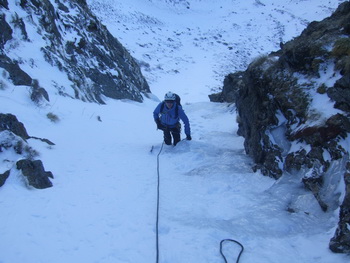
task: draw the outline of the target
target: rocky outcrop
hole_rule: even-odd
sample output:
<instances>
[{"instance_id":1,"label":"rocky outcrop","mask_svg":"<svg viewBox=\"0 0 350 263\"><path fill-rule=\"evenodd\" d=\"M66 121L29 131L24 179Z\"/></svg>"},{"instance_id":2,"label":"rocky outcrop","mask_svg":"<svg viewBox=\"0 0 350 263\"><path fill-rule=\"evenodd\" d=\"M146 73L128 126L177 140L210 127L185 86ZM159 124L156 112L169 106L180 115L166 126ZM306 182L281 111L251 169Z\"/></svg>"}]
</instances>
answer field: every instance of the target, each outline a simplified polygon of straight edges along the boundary
<instances>
[{"instance_id":1,"label":"rocky outcrop","mask_svg":"<svg viewBox=\"0 0 350 263\"><path fill-rule=\"evenodd\" d=\"M7 0L0 0L0 5L5 8L8 9L8 4Z\"/></svg>"},{"instance_id":2,"label":"rocky outcrop","mask_svg":"<svg viewBox=\"0 0 350 263\"><path fill-rule=\"evenodd\" d=\"M10 80L11 79L13 83L13 84L17 86L22 85L27 86L31 86L33 80L32 79L26 72L22 70L18 64L18 62L11 60L8 56L0 54L0 67L4 69L8 72Z\"/></svg>"},{"instance_id":3,"label":"rocky outcrop","mask_svg":"<svg viewBox=\"0 0 350 263\"><path fill-rule=\"evenodd\" d=\"M330 243L330 249L335 252L342 253L347 252L345 253L350 253L350 231L349 227L350 217L350 162L348 163L347 164L347 168L346 172L344 176L345 181L346 193L347 193L345 197L342 205L340 209L340 220L334 236L331 240Z\"/></svg>"},{"instance_id":4,"label":"rocky outcrop","mask_svg":"<svg viewBox=\"0 0 350 263\"><path fill-rule=\"evenodd\" d=\"M38 106L50 104L50 96L57 94L89 102L104 103L105 98L126 99L142 102L144 96L150 93L149 87L142 74L139 66L131 55L122 45L93 14L90 10L85 0L26 0L16 1L0 0L0 65L1 77L11 82L17 89L26 88L29 92L30 99ZM5 159L8 170L0 170L0 186L5 184L13 169L21 170L23 177L30 186L41 189L53 186L49 178L53 178L51 172L46 172L41 161L37 159L40 154L29 145L29 139L37 139L49 145L55 145L51 140L29 136L24 126L13 114L0 114L0 152L5 156L12 156ZM47 68L57 73L45 75L46 81L45 86L38 81L42 78L43 72L48 72ZM0 89L4 88L0 80Z\"/></svg>"},{"instance_id":5,"label":"rocky outcrop","mask_svg":"<svg viewBox=\"0 0 350 263\"><path fill-rule=\"evenodd\" d=\"M4 114L0 113L0 132L3 131L7 130L22 138L23 140L27 140L29 137L29 136L23 124L24 123L22 123L18 121L16 116L11 114Z\"/></svg>"},{"instance_id":6,"label":"rocky outcrop","mask_svg":"<svg viewBox=\"0 0 350 263\"><path fill-rule=\"evenodd\" d=\"M320 22L313 22L304 30L300 36L282 45L282 49L265 56L260 57L250 64L246 71L230 74L225 78L223 92L211 95L210 100L219 102L223 101L236 103L239 127L238 133L245 138L244 145L247 154L251 156L255 163L254 169L260 169L263 174L279 179L285 172L291 174L297 171L305 171L305 175L302 181L305 187L311 191L324 211L328 211L329 205L322 195L322 190L325 186L327 172L332 163L338 160L345 160L339 170L344 176L343 180L347 181L348 173L345 166L350 150L345 146L349 143L350 122L350 2L343 2L332 16ZM345 224L350 224L349 217L349 201L350 192L347 184L344 201L342 200L339 226L330 246L333 251L350 253L350 232Z\"/></svg>"},{"instance_id":7,"label":"rocky outcrop","mask_svg":"<svg viewBox=\"0 0 350 263\"><path fill-rule=\"evenodd\" d=\"M6 70L14 85L21 85L30 86L33 94L32 98L36 103L38 99L49 101L48 87L41 87L39 83L33 84L33 79L40 79L33 76L33 72L40 76L40 68L36 69L35 62L37 58L24 53L19 57L17 49L20 42L33 47L52 66L57 68L66 75L71 84L67 86L58 85L56 80L52 80L53 86L60 95L72 97L91 102L104 103L103 96L115 99L128 99L141 102L144 95L150 92L148 84L142 74L139 66L133 58L117 39L113 37L107 29L91 12L85 1L81 0L44 0L40 1L34 0L26 0L16 1L14 10L10 10L7 1L3 0L0 4L0 67ZM24 71L24 67L32 67L32 73ZM19 8L22 12L16 12Z\"/></svg>"},{"instance_id":8,"label":"rocky outcrop","mask_svg":"<svg viewBox=\"0 0 350 263\"><path fill-rule=\"evenodd\" d=\"M3 48L5 43L12 38L12 34L13 32L11 28L8 24L5 19L5 15L3 14L1 14L0 17L0 29L2 33L1 32L0 39L0 47Z\"/></svg>"},{"instance_id":9,"label":"rocky outcrop","mask_svg":"<svg viewBox=\"0 0 350 263\"><path fill-rule=\"evenodd\" d=\"M22 174L29 186L40 189L51 187L52 184L49 178L53 178L52 172L46 172L41 161L39 160L34 160L39 154L26 142L30 138L39 139L39 138L29 136L23 124L17 120L16 116L9 114L0 114L0 152L5 153L6 151L15 153L17 155L9 154L12 158L9 157L5 160L10 167L12 165L12 168L8 170L4 171L0 171L0 187L4 185L11 172L11 169L15 168L22 171ZM52 145L54 144L46 139L40 139L40 140ZM21 159L20 162L16 160Z\"/></svg>"}]
</instances>

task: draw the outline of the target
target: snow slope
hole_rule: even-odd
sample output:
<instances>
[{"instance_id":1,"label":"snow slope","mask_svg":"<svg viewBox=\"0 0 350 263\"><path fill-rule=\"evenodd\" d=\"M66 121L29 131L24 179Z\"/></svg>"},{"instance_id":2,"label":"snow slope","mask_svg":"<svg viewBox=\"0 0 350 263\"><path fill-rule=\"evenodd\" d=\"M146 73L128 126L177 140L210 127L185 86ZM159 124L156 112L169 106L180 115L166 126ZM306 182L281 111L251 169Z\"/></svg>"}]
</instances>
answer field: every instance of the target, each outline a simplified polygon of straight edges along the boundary
<instances>
[{"instance_id":1,"label":"snow slope","mask_svg":"<svg viewBox=\"0 0 350 263\"><path fill-rule=\"evenodd\" d=\"M87 0L88 3L108 28L144 67L143 71L149 83L154 94L161 96L168 90L174 90L182 93L182 97L191 97L190 102L208 100L207 95L221 88L224 76L238 70L244 70L253 59L279 49L280 42L286 42L299 35L309 22L321 20L330 15L343 0L276 0L272 1L256 0L239 1L235 0L193 0L189 1L175 0L131 0L127 1L109 0Z\"/></svg>"},{"instance_id":2,"label":"snow slope","mask_svg":"<svg viewBox=\"0 0 350 263\"><path fill-rule=\"evenodd\" d=\"M284 4L273 3L263 6L260 1L215 1L221 5L208 5L208 1L191 1L190 10L183 4L169 6L157 1L130 0L126 3L102 1L109 9L94 6L112 32L131 50L135 48L135 57L150 64L149 69L143 68L155 93L161 98L164 92L173 89L182 96L184 108L191 122L193 141L181 141L176 148L165 146L160 155L160 187L159 244L160 262L168 263L193 262L223 262L219 252L219 241L225 238L237 239L246 247L240 262L331 263L349 262L349 256L334 254L328 249L329 239L333 236L338 218L338 211L323 213L311 194L300 187L291 190L288 181L298 178L287 178L278 182L251 171L251 161L244 153L243 138L236 136L235 110L233 105L209 103L207 97L210 90L218 87L224 73L231 68L241 68L255 55L275 49L278 42L264 41L255 49L251 49L260 39L254 14L251 8L261 10L267 6L281 8ZM50 147L41 141L30 139L29 144L38 151L46 169L54 173L53 187L45 190L28 189L16 169L12 169L10 176L0 191L0 263L111 262L155 262L156 246L157 155L161 149L162 135L155 128L151 113L158 103L158 98L148 99L143 103L107 100L107 106L86 103L50 94L51 104L40 107L34 106L24 88L12 86L8 81L5 89L0 91L0 112L15 114L27 129L29 135L48 139L56 144ZM296 25L294 33L303 29L302 21L327 16L339 1L283 1L289 11L286 16ZM233 34L241 34L241 41L231 40L230 44L245 48L242 55L232 55L227 47L213 40L222 24L233 24L226 16L234 16L246 22L252 20L252 31L244 29L241 33L235 32L224 40L235 39ZM12 167L19 156L14 153L0 152L1 161L6 153L6 161L0 164L0 173ZM224 250L229 262L235 262L239 249L235 244L225 244ZM210 24L202 22L210 15L215 17L216 28L210 36ZM45 115L51 111L61 120L53 124ZM286 210L292 201L300 209L293 214ZM191 33L179 33L183 23L191 28ZM301 10L298 6L308 4L315 8L307 15L306 7ZM42 74L61 75L51 68ZM233 5L231 13L227 13L221 6ZM173 45L168 44L168 36L175 40ZM285 32L284 41L293 34ZM232 59L232 67L224 65ZM98 1L87 1L97 6ZM149 49L140 46L149 43Z\"/></svg>"}]
</instances>

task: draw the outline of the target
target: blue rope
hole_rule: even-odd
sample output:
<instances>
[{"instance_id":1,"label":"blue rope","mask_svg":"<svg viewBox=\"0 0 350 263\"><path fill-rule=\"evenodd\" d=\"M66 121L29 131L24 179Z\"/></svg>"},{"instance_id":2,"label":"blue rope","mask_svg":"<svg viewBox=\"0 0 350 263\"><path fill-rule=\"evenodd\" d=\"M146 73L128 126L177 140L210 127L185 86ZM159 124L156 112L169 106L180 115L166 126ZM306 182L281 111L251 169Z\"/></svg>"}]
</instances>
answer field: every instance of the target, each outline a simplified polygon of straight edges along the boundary
<instances>
[{"instance_id":1,"label":"blue rope","mask_svg":"<svg viewBox=\"0 0 350 263\"><path fill-rule=\"evenodd\" d=\"M159 208L160 200L159 202L160 190L160 181L159 162L159 157L162 151L164 144L164 140L163 142L159 152L157 156L157 203L156 222L156 262L158 263L159 261Z\"/></svg>"},{"instance_id":2,"label":"blue rope","mask_svg":"<svg viewBox=\"0 0 350 263\"><path fill-rule=\"evenodd\" d=\"M237 258L237 259L236 263L239 263L240 258L242 253L243 253L244 249L244 246L242 244L235 240L231 239L225 239L220 242L220 253L224 259L225 261L225 263L227 263L227 260L225 256L222 251L222 247L223 243L227 241L228 242L233 242L238 244L241 248L241 250Z\"/></svg>"},{"instance_id":3,"label":"blue rope","mask_svg":"<svg viewBox=\"0 0 350 263\"><path fill-rule=\"evenodd\" d=\"M163 149L164 144L164 140L157 156L157 202L156 221L156 263L159 263L159 216L160 198L160 171L159 167L160 167L159 157ZM225 239L220 242L220 253L224 259L226 263L228 263L226 258L222 251L222 247L224 242L233 242L238 244L241 248L241 250L237 258L237 259L236 263L239 263L240 258L242 253L243 253L244 249L243 245L237 241L232 239ZM151 152L153 151L153 147L152 146Z\"/></svg>"}]
</instances>

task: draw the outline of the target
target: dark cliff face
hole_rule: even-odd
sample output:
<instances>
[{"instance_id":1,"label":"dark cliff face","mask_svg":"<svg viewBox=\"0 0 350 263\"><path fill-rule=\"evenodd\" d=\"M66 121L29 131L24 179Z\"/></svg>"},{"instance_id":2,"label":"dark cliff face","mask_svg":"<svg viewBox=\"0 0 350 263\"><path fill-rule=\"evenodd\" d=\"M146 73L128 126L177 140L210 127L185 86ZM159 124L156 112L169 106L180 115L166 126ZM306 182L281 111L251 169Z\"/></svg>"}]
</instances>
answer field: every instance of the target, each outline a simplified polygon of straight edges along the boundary
<instances>
[{"instance_id":1,"label":"dark cliff face","mask_svg":"<svg viewBox=\"0 0 350 263\"><path fill-rule=\"evenodd\" d=\"M346 147L350 131L350 2L344 2L332 16L320 22L313 22L304 30L300 36L284 44L281 43L281 50L256 59L244 72L239 72L228 75L225 79L222 93L210 95L211 101L224 102L235 102L237 108L239 128L238 133L245 138L244 146L247 154L251 156L256 164L254 169L260 169L263 174L279 179L285 173L293 173L297 171L304 171L305 175L302 181L305 187L312 192L323 210L327 211L330 206L320 193L329 173L329 169L333 162L343 160L342 165L339 169L343 175L345 182L348 182L348 159L349 151ZM350 253L350 233L346 226L350 223L349 188L347 183L345 196L341 209L339 226L335 236L332 240L330 247L333 251Z\"/></svg>"},{"instance_id":2,"label":"dark cliff face","mask_svg":"<svg viewBox=\"0 0 350 263\"><path fill-rule=\"evenodd\" d=\"M96 18L89 9L85 0L20 0L16 1L0 0L0 92L8 87L6 83L11 83L12 89L24 89L28 91L34 107L48 106L51 96L65 96L75 99L103 104L107 97L114 99L127 99L142 102L143 96L150 93L149 87L137 64L125 48L108 31ZM27 139L40 140L50 146L54 144L48 139L30 136L21 122L17 120L16 115L0 113L0 152L10 151L16 153L16 159L21 159L12 168L0 174L0 187L5 183L12 169L20 170L28 187L42 189L53 186L49 178L53 178L52 173L45 171L43 164L38 158L40 154L30 146ZM53 122L58 116L47 114L48 118Z\"/></svg>"},{"instance_id":3,"label":"dark cliff face","mask_svg":"<svg viewBox=\"0 0 350 263\"><path fill-rule=\"evenodd\" d=\"M86 101L104 103L103 96L115 99L128 99L141 102L143 99L142 95L150 92L148 84L142 75L139 66L118 40L111 35L104 25L99 22L89 9L85 1L81 0L73 0L69 1L63 0L23 0L10 4L5 0L1 0L0 5L0 28L1 32L0 43L0 66L7 71L10 78L15 85L22 85L31 86L35 99L43 98L49 100L49 95L45 90L49 87L40 87L40 80L33 86L33 79L40 79L22 69L28 67L35 68L36 56L29 59L30 55L25 54L25 59L21 59L21 55L16 52L17 46L23 43L40 51L40 55L52 66L58 69L65 74L70 82L68 87L56 87L58 93L65 96L69 96Z\"/></svg>"}]
</instances>

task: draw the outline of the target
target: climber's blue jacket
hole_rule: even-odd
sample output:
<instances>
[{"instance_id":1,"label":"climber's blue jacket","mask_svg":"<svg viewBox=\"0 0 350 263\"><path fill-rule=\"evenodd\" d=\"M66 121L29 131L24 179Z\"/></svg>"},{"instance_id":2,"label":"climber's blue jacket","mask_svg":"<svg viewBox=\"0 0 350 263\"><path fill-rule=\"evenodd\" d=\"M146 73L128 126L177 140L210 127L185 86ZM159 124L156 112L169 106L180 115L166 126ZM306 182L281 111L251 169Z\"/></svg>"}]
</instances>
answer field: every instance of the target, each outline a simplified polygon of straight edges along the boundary
<instances>
[{"instance_id":1,"label":"climber's blue jacket","mask_svg":"<svg viewBox=\"0 0 350 263\"><path fill-rule=\"evenodd\" d=\"M182 107L175 102L174 103L170 109L166 106L164 101L163 101L156 107L153 113L154 119L155 121L160 120L161 124L166 127L171 128L172 128L176 127L179 122L180 119L184 122L185 126L185 128L184 126L186 136L192 135L191 134L189 120Z\"/></svg>"}]
</instances>

